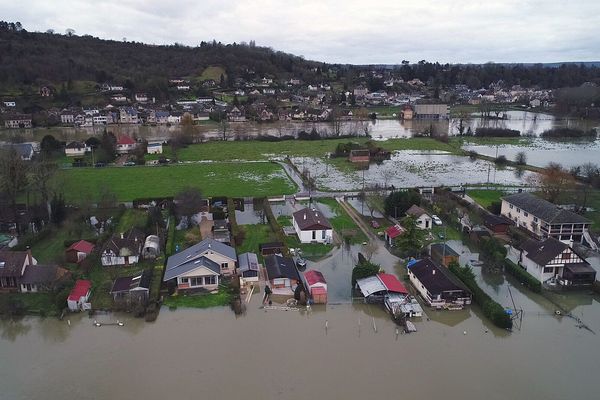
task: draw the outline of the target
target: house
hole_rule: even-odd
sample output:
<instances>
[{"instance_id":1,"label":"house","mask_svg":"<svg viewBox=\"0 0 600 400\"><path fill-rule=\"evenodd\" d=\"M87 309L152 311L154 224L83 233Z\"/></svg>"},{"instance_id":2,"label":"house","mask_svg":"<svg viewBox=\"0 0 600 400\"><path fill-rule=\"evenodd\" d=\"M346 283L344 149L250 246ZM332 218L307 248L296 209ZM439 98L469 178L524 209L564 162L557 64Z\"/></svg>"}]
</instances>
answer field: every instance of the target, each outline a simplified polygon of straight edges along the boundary
<instances>
[{"instance_id":1,"label":"house","mask_svg":"<svg viewBox=\"0 0 600 400\"><path fill-rule=\"evenodd\" d=\"M509 227L514 224L511 220L501 215L488 214L484 216L484 226L489 229L490 232L495 235L501 235L508 234Z\"/></svg>"},{"instance_id":2,"label":"house","mask_svg":"<svg viewBox=\"0 0 600 400\"><path fill-rule=\"evenodd\" d=\"M370 161L370 151L367 149L354 149L350 151L349 157L349 161L352 163L361 163L368 164Z\"/></svg>"},{"instance_id":3,"label":"house","mask_svg":"<svg viewBox=\"0 0 600 400\"><path fill-rule=\"evenodd\" d=\"M238 107L234 106L227 114L228 120L231 122L242 122L246 121L245 115L244 114Z\"/></svg>"},{"instance_id":4,"label":"house","mask_svg":"<svg viewBox=\"0 0 600 400\"><path fill-rule=\"evenodd\" d=\"M201 242L173 255L167 259L167 266L163 280L165 282L171 281L175 283L178 290L186 290L197 289L214 290L219 287L219 277L222 275L232 275L235 269L235 265L237 258L234 248L213 239L206 239Z\"/></svg>"},{"instance_id":5,"label":"house","mask_svg":"<svg viewBox=\"0 0 600 400\"><path fill-rule=\"evenodd\" d=\"M462 306L471 304L472 298L471 292L446 268L437 266L431 259L428 258L417 261L408 267L408 272L409 278L412 284L429 306L439 308L449 306Z\"/></svg>"},{"instance_id":6,"label":"house","mask_svg":"<svg viewBox=\"0 0 600 400\"><path fill-rule=\"evenodd\" d=\"M138 114L137 110L131 107L124 107L119 110L119 123L124 124L138 124L139 122Z\"/></svg>"},{"instance_id":7,"label":"house","mask_svg":"<svg viewBox=\"0 0 600 400\"><path fill-rule=\"evenodd\" d=\"M160 247L160 238L156 235L149 235L146 239L143 246L142 251L142 257L145 259L153 259L159 256L161 252Z\"/></svg>"},{"instance_id":8,"label":"house","mask_svg":"<svg viewBox=\"0 0 600 400\"><path fill-rule=\"evenodd\" d=\"M90 147L86 144L83 142L72 141L74 142L71 142L65 146L65 155L70 157L83 156L87 153L91 151L91 147Z\"/></svg>"},{"instance_id":9,"label":"house","mask_svg":"<svg viewBox=\"0 0 600 400\"><path fill-rule=\"evenodd\" d=\"M134 97L135 99L135 101L143 103L148 102L148 96L144 93L136 93Z\"/></svg>"},{"instance_id":10,"label":"house","mask_svg":"<svg viewBox=\"0 0 600 400\"><path fill-rule=\"evenodd\" d=\"M406 230L401 225L397 224L388 228L384 231L384 238L387 245L392 246L394 245L394 240L398 237L402 235Z\"/></svg>"},{"instance_id":11,"label":"house","mask_svg":"<svg viewBox=\"0 0 600 400\"><path fill-rule=\"evenodd\" d=\"M407 104L403 106L401 114L402 114L402 119L405 120L412 120L414 117L414 111L412 106L408 104Z\"/></svg>"},{"instance_id":12,"label":"house","mask_svg":"<svg viewBox=\"0 0 600 400\"><path fill-rule=\"evenodd\" d=\"M356 281L357 286L360 292L364 297L366 302L373 303L379 303L383 302L385 295L392 294L392 293L404 295L409 294L406 288L393 274L380 273L375 275L360 279Z\"/></svg>"},{"instance_id":13,"label":"house","mask_svg":"<svg viewBox=\"0 0 600 400\"><path fill-rule=\"evenodd\" d=\"M74 243L65 250L65 258L67 262L74 263L79 263L93 252L95 246L91 243L84 240L81 240Z\"/></svg>"},{"instance_id":14,"label":"house","mask_svg":"<svg viewBox=\"0 0 600 400\"><path fill-rule=\"evenodd\" d=\"M414 217L416 222L416 226L421 229L431 229L432 225L432 218L425 210L418 206L413 204L407 211L406 214L408 216Z\"/></svg>"},{"instance_id":15,"label":"house","mask_svg":"<svg viewBox=\"0 0 600 400\"><path fill-rule=\"evenodd\" d=\"M294 291L300 282L300 276L294 261L290 258L277 255L270 255L263 258L267 275L267 279L270 283L271 288L275 294L275 289L284 289L279 291L279 292L287 294Z\"/></svg>"},{"instance_id":16,"label":"house","mask_svg":"<svg viewBox=\"0 0 600 400\"><path fill-rule=\"evenodd\" d=\"M561 241L567 241L582 242L584 233L587 232L591 224L589 220L568 210L562 209L547 201L539 198L527 192L524 192L502 197L501 215L513 221L517 226L526 230L541 239L549 237L555 238Z\"/></svg>"},{"instance_id":17,"label":"house","mask_svg":"<svg viewBox=\"0 0 600 400\"><path fill-rule=\"evenodd\" d=\"M331 243L333 236L333 231L330 223L321 212L316 209L305 208L293 213L293 226L298 236L301 243L310 243L314 242L321 243Z\"/></svg>"},{"instance_id":18,"label":"house","mask_svg":"<svg viewBox=\"0 0 600 400\"><path fill-rule=\"evenodd\" d=\"M9 129L28 128L32 128L32 119L31 115L27 114L15 114L4 117L5 127Z\"/></svg>"},{"instance_id":19,"label":"house","mask_svg":"<svg viewBox=\"0 0 600 400\"><path fill-rule=\"evenodd\" d=\"M54 91L54 90L52 87L48 86L41 86L39 89L39 95L42 97L50 97L53 95Z\"/></svg>"},{"instance_id":20,"label":"house","mask_svg":"<svg viewBox=\"0 0 600 400\"><path fill-rule=\"evenodd\" d=\"M103 266L131 265L138 263L144 242L145 236L143 232L136 228L133 228L128 231L120 234L116 234L103 245L101 252L101 261Z\"/></svg>"},{"instance_id":21,"label":"house","mask_svg":"<svg viewBox=\"0 0 600 400\"><path fill-rule=\"evenodd\" d=\"M20 280L24 273L27 266L37 264L37 261L33 258L30 250L26 251L18 251L0 250L0 291L18 291L20 288Z\"/></svg>"},{"instance_id":22,"label":"house","mask_svg":"<svg viewBox=\"0 0 600 400\"><path fill-rule=\"evenodd\" d=\"M414 113L416 116L416 118L423 119L448 119L449 115L449 106L446 104L416 104L414 107Z\"/></svg>"},{"instance_id":23,"label":"house","mask_svg":"<svg viewBox=\"0 0 600 400\"><path fill-rule=\"evenodd\" d=\"M3 101L4 106L7 107L16 107L16 102L14 101Z\"/></svg>"},{"instance_id":24,"label":"house","mask_svg":"<svg viewBox=\"0 0 600 400\"><path fill-rule=\"evenodd\" d=\"M433 261L444 266L448 267L452 261L459 262L459 254L455 251L448 245L445 243L436 243L430 245L430 254Z\"/></svg>"},{"instance_id":25,"label":"house","mask_svg":"<svg viewBox=\"0 0 600 400\"><path fill-rule=\"evenodd\" d=\"M129 303L135 303L145 305L147 302L149 295L150 287L152 279L152 269L146 269L139 275L123 277L118 278L114 281L110 292L115 301L125 301Z\"/></svg>"},{"instance_id":26,"label":"house","mask_svg":"<svg viewBox=\"0 0 600 400\"><path fill-rule=\"evenodd\" d=\"M73 125L74 123L75 114L73 112L69 111L64 111L60 114L61 122L62 124L69 125Z\"/></svg>"},{"instance_id":27,"label":"house","mask_svg":"<svg viewBox=\"0 0 600 400\"><path fill-rule=\"evenodd\" d=\"M35 153L33 146L31 143L15 143L17 144L13 144L9 145L9 147L14 149L23 161L31 161Z\"/></svg>"},{"instance_id":28,"label":"house","mask_svg":"<svg viewBox=\"0 0 600 400\"><path fill-rule=\"evenodd\" d=\"M238 268L237 266L238 275L245 281L253 281L257 282L259 279L259 266L257 254L248 252L238 255Z\"/></svg>"},{"instance_id":29,"label":"house","mask_svg":"<svg viewBox=\"0 0 600 400\"><path fill-rule=\"evenodd\" d=\"M283 250L285 246L284 243L280 242L271 242L267 243L263 243L259 245L259 250L261 255L264 256L275 254L282 254Z\"/></svg>"},{"instance_id":30,"label":"house","mask_svg":"<svg viewBox=\"0 0 600 400\"><path fill-rule=\"evenodd\" d=\"M91 281L87 280L77 280L74 287L71 291L67 299L67 305L70 311L74 312L76 311L80 311L86 308L85 305L87 302L91 293L91 289L92 285Z\"/></svg>"},{"instance_id":31,"label":"house","mask_svg":"<svg viewBox=\"0 0 600 400\"><path fill-rule=\"evenodd\" d=\"M20 280L20 291L23 293L33 293L53 290L63 280L70 276L70 271L64 268L54 265L43 265L38 264L27 266Z\"/></svg>"},{"instance_id":32,"label":"house","mask_svg":"<svg viewBox=\"0 0 600 400\"><path fill-rule=\"evenodd\" d=\"M542 241L531 239L523 243L519 250L509 246L509 251L508 258L515 262L535 278L542 283L549 283L553 282L568 287L573 287L590 285L594 283L596 276L596 272L593 267L569 245L562 242L554 238L550 237Z\"/></svg>"},{"instance_id":33,"label":"house","mask_svg":"<svg viewBox=\"0 0 600 400\"><path fill-rule=\"evenodd\" d=\"M327 304L327 283L322 273L318 271L314 270L307 270L304 274L304 278L306 282L306 287L310 296L315 304Z\"/></svg>"},{"instance_id":34,"label":"house","mask_svg":"<svg viewBox=\"0 0 600 400\"><path fill-rule=\"evenodd\" d=\"M368 89L364 87L361 86L361 87L354 88L353 93L353 95L357 98L361 98L367 95L368 93Z\"/></svg>"},{"instance_id":35,"label":"house","mask_svg":"<svg viewBox=\"0 0 600 400\"><path fill-rule=\"evenodd\" d=\"M137 142L129 136L124 134L119 134L117 138L116 149L117 153L120 154L126 154L132 152L137 146Z\"/></svg>"},{"instance_id":36,"label":"house","mask_svg":"<svg viewBox=\"0 0 600 400\"><path fill-rule=\"evenodd\" d=\"M163 152L163 148L162 141L158 141L160 142L148 142L147 145L147 154L162 154Z\"/></svg>"},{"instance_id":37,"label":"house","mask_svg":"<svg viewBox=\"0 0 600 400\"><path fill-rule=\"evenodd\" d=\"M213 220L213 226L212 230L213 238L218 241L229 245L231 242L231 235L229 229L229 225L227 220Z\"/></svg>"}]
</instances>

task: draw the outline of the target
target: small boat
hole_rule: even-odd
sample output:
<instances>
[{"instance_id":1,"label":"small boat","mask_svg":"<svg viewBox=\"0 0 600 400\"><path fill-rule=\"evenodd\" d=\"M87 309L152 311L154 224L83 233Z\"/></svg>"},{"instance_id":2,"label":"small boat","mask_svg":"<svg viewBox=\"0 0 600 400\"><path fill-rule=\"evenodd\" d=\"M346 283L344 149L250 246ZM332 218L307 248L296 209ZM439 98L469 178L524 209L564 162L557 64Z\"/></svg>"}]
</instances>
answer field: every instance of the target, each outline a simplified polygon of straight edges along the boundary
<instances>
[{"instance_id":1,"label":"small boat","mask_svg":"<svg viewBox=\"0 0 600 400\"><path fill-rule=\"evenodd\" d=\"M404 323L405 327L405 333L409 334L407 333L417 332L416 326L411 321L407 320L406 319Z\"/></svg>"}]
</instances>

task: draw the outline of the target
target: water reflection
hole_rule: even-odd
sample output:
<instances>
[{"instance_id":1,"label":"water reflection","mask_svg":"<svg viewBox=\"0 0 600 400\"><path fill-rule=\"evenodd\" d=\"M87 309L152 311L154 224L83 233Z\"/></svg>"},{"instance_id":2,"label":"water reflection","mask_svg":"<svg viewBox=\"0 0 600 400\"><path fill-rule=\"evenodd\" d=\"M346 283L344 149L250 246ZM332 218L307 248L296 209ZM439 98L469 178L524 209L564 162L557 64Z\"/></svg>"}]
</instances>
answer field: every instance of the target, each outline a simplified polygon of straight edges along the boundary
<instances>
[{"instance_id":1,"label":"water reflection","mask_svg":"<svg viewBox=\"0 0 600 400\"><path fill-rule=\"evenodd\" d=\"M27 322L27 318L12 318L8 319L0 319L0 338L13 342L20 336L27 334L31 329L31 324Z\"/></svg>"}]
</instances>

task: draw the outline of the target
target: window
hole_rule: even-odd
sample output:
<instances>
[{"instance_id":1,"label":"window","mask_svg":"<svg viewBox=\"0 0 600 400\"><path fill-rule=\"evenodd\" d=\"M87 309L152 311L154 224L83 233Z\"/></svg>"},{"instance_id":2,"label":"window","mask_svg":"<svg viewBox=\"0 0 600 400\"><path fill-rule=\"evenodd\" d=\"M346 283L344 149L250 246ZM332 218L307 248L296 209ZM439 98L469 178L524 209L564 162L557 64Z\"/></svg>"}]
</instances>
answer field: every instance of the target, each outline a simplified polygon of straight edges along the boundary
<instances>
[{"instance_id":1,"label":"window","mask_svg":"<svg viewBox=\"0 0 600 400\"><path fill-rule=\"evenodd\" d=\"M326 232L324 229L322 232L322 239L324 240L326 237Z\"/></svg>"},{"instance_id":2,"label":"window","mask_svg":"<svg viewBox=\"0 0 600 400\"><path fill-rule=\"evenodd\" d=\"M190 286L202 286L202 277L193 277L191 278L190 279Z\"/></svg>"},{"instance_id":3,"label":"window","mask_svg":"<svg viewBox=\"0 0 600 400\"><path fill-rule=\"evenodd\" d=\"M571 258L571 254L566 252L562 254L561 257L564 260L569 260Z\"/></svg>"},{"instance_id":4,"label":"window","mask_svg":"<svg viewBox=\"0 0 600 400\"><path fill-rule=\"evenodd\" d=\"M204 285L212 285L216 284L216 276L205 276L204 279Z\"/></svg>"},{"instance_id":5,"label":"window","mask_svg":"<svg viewBox=\"0 0 600 400\"><path fill-rule=\"evenodd\" d=\"M538 222L538 218L536 217L533 218L534 222L538 223L536 222Z\"/></svg>"},{"instance_id":6,"label":"window","mask_svg":"<svg viewBox=\"0 0 600 400\"><path fill-rule=\"evenodd\" d=\"M312 239L315 240L316 238L316 231L313 230L312 233Z\"/></svg>"},{"instance_id":7,"label":"window","mask_svg":"<svg viewBox=\"0 0 600 400\"><path fill-rule=\"evenodd\" d=\"M180 278L181 283L188 283L188 278L186 277L182 277L184 278Z\"/></svg>"},{"instance_id":8,"label":"window","mask_svg":"<svg viewBox=\"0 0 600 400\"><path fill-rule=\"evenodd\" d=\"M513 209L513 205L511 204L509 204L509 209L513 210L511 209Z\"/></svg>"},{"instance_id":9,"label":"window","mask_svg":"<svg viewBox=\"0 0 600 400\"><path fill-rule=\"evenodd\" d=\"M524 212L524 216L527 217L528 217L529 214L526 212Z\"/></svg>"},{"instance_id":10,"label":"window","mask_svg":"<svg viewBox=\"0 0 600 400\"><path fill-rule=\"evenodd\" d=\"M518 213L520 213L521 209L519 208L517 208L516 211Z\"/></svg>"},{"instance_id":11,"label":"window","mask_svg":"<svg viewBox=\"0 0 600 400\"><path fill-rule=\"evenodd\" d=\"M221 263L221 269L228 269L228 264L226 261L225 263Z\"/></svg>"},{"instance_id":12,"label":"window","mask_svg":"<svg viewBox=\"0 0 600 400\"><path fill-rule=\"evenodd\" d=\"M554 273L554 267L544 267L543 273Z\"/></svg>"}]
</instances>

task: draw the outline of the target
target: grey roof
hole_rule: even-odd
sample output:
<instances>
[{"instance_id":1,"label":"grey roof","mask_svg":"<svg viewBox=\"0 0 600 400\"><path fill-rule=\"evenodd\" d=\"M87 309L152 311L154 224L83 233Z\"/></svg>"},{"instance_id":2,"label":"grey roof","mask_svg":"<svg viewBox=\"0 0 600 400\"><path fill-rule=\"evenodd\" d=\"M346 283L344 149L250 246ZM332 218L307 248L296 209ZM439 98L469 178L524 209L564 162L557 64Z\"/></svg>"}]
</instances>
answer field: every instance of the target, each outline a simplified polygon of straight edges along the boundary
<instances>
[{"instance_id":1,"label":"grey roof","mask_svg":"<svg viewBox=\"0 0 600 400\"><path fill-rule=\"evenodd\" d=\"M10 251L0 250L0 276L21 276L21 272L24 264L27 257L27 251Z\"/></svg>"},{"instance_id":2,"label":"grey roof","mask_svg":"<svg viewBox=\"0 0 600 400\"><path fill-rule=\"evenodd\" d=\"M300 280L300 276L293 260L287 257L276 255L269 255L264 258L265 267L267 271L267 275L269 280L281 278L286 278Z\"/></svg>"},{"instance_id":3,"label":"grey roof","mask_svg":"<svg viewBox=\"0 0 600 400\"><path fill-rule=\"evenodd\" d=\"M570 246L554 238L550 237L545 240L541 241L530 239L524 242L521 246L522 249L527 252L527 257L539 265L544 266L568 249Z\"/></svg>"},{"instance_id":4,"label":"grey roof","mask_svg":"<svg viewBox=\"0 0 600 400\"><path fill-rule=\"evenodd\" d=\"M121 277L116 279L113 284L111 291L111 293L124 292L132 290L137 290L141 289L149 290L151 282L152 276L152 269L145 269L140 275L134 276Z\"/></svg>"},{"instance_id":5,"label":"grey roof","mask_svg":"<svg viewBox=\"0 0 600 400\"><path fill-rule=\"evenodd\" d=\"M238 255L238 268L240 272L250 271L257 271L259 270L257 254L248 252Z\"/></svg>"},{"instance_id":6,"label":"grey roof","mask_svg":"<svg viewBox=\"0 0 600 400\"><path fill-rule=\"evenodd\" d=\"M178 265L166 270L163 281L167 281L201 267L204 267L216 273L216 274L220 274L220 265L215 262L204 256L200 256L199 258L195 258L188 261L182 264Z\"/></svg>"},{"instance_id":7,"label":"grey roof","mask_svg":"<svg viewBox=\"0 0 600 400\"><path fill-rule=\"evenodd\" d=\"M139 255L145 242L145 233L135 227L125 232L122 237L119 233L114 234L103 246L101 253L110 252L118 256L121 255Z\"/></svg>"},{"instance_id":8,"label":"grey roof","mask_svg":"<svg viewBox=\"0 0 600 400\"><path fill-rule=\"evenodd\" d=\"M459 257L459 254L454 250L447 244L443 243L438 243L434 244L431 244L431 254L437 253L440 256L444 255L447 256ZM445 246L445 251L444 249Z\"/></svg>"},{"instance_id":9,"label":"grey roof","mask_svg":"<svg viewBox=\"0 0 600 400\"><path fill-rule=\"evenodd\" d=\"M440 267L434 263L431 259L426 258L418 261L408 268L416 277L432 296L436 296L446 291L453 291L462 290L467 293L470 293L466 286L461 282L449 271L444 267Z\"/></svg>"},{"instance_id":10,"label":"grey roof","mask_svg":"<svg viewBox=\"0 0 600 400\"><path fill-rule=\"evenodd\" d=\"M165 280L169 280L178 275L186 272L176 272L191 267L191 269L198 268L193 266L193 261L203 257L209 250L224 256L235 261L237 258L235 249L225 244L209 238L204 240L201 242L169 257L167 261L167 265L165 273ZM219 268L215 272L220 273ZM216 263L212 263L219 267ZM210 265L204 265L208 267ZM192 264L191 266L187 264Z\"/></svg>"},{"instance_id":11,"label":"grey roof","mask_svg":"<svg viewBox=\"0 0 600 400\"><path fill-rule=\"evenodd\" d=\"M21 284L37 284L52 283L62 276L66 271L66 270L55 265L28 265L25 269L25 271L20 281Z\"/></svg>"},{"instance_id":12,"label":"grey roof","mask_svg":"<svg viewBox=\"0 0 600 400\"><path fill-rule=\"evenodd\" d=\"M356 282L360 290L364 297L367 297L373 294L378 292L387 291L386 287L376 274L365 278L359 279Z\"/></svg>"},{"instance_id":13,"label":"grey roof","mask_svg":"<svg viewBox=\"0 0 600 400\"><path fill-rule=\"evenodd\" d=\"M526 192L523 192L503 197L502 199L550 224L571 223L590 223L589 220L579 215L567 210L562 209L552 203Z\"/></svg>"}]
</instances>

